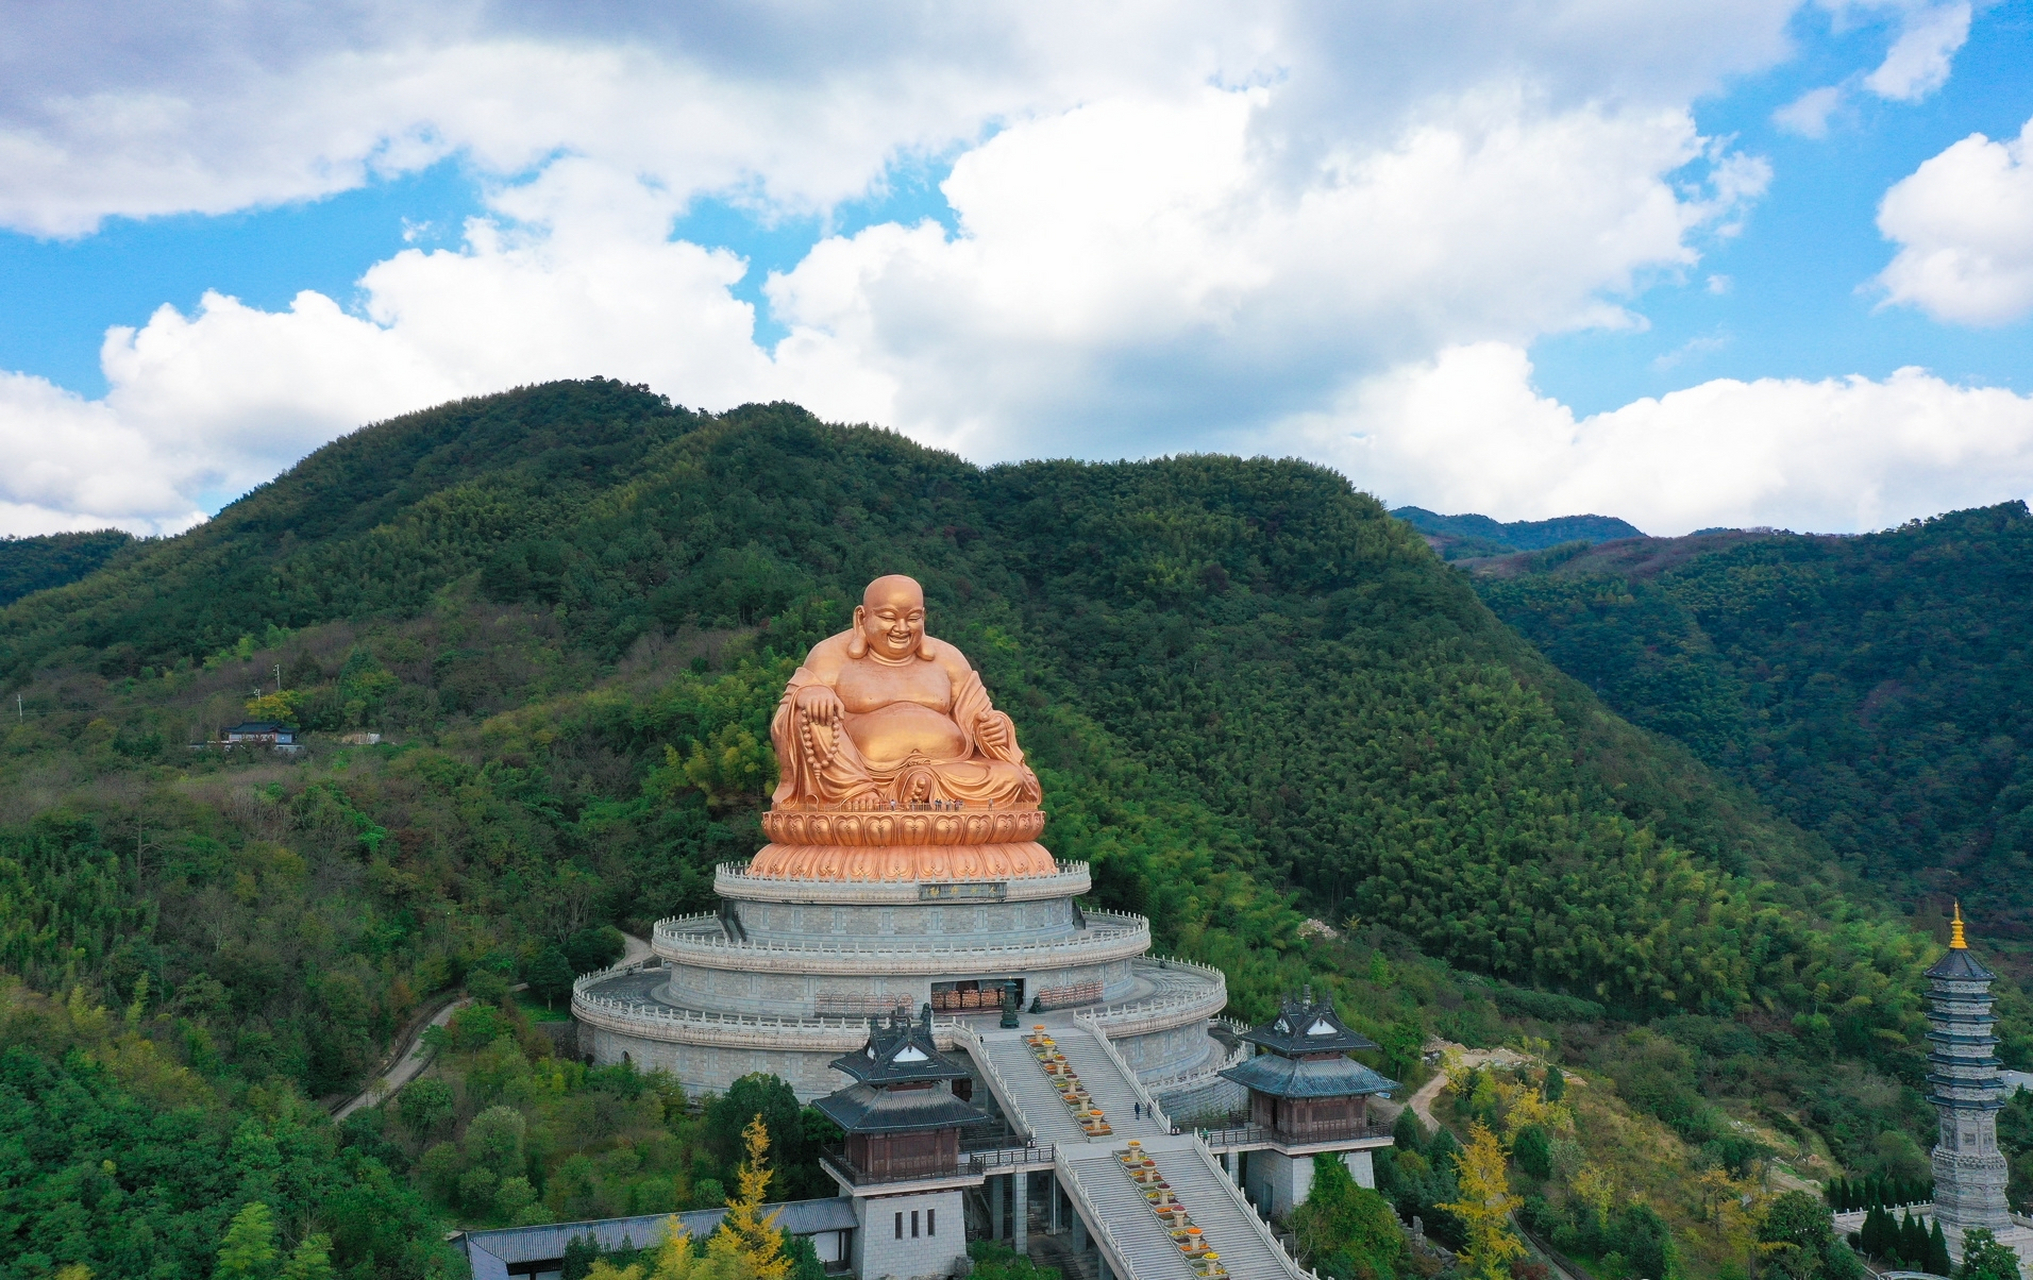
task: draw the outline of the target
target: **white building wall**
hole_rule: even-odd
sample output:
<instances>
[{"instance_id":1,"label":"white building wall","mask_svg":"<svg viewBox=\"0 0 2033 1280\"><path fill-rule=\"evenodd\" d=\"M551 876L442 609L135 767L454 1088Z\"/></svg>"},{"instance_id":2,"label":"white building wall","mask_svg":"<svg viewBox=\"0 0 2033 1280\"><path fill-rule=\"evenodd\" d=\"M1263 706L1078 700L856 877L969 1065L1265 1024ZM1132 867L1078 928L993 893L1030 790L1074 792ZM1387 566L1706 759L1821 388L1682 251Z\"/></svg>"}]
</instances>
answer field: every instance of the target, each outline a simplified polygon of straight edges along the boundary
<instances>
[{"instance_id":1,"label":"white building wall","mask_svg":"<svg viewBox=\"0 0 2033 1280\"><path fill-rule=\"evenodd\" d=\"M854 1268L859 1280L933 1280L958 1274L967 1253L962 1195L958 1189L911 1195L859 1198L854 1203L862 1224L855 1233Z\"/></svg>"}]
</instances>

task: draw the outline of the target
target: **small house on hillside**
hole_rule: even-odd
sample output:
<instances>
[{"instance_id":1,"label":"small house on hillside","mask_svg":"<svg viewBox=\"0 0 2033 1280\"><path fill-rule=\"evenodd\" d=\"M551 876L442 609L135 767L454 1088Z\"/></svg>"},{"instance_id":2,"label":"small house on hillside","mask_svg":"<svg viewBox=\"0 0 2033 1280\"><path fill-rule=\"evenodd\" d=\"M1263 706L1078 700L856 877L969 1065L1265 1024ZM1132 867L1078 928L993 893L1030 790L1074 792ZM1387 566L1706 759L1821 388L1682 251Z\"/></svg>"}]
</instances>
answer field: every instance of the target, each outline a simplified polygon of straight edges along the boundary
<instances>
[{"instance_id":1,"label":"small house on hillside","mask_svg":"<svg viewBox=\"0 0 2033 1280\"><path fill-rule=\"evenodd\" d=\"M295 738L297 727L279 722L257 720L245 722L222 731L223 744L230 748L237 745L264 746L292 751L297 749Z\"/></svg>"}]
</instances>

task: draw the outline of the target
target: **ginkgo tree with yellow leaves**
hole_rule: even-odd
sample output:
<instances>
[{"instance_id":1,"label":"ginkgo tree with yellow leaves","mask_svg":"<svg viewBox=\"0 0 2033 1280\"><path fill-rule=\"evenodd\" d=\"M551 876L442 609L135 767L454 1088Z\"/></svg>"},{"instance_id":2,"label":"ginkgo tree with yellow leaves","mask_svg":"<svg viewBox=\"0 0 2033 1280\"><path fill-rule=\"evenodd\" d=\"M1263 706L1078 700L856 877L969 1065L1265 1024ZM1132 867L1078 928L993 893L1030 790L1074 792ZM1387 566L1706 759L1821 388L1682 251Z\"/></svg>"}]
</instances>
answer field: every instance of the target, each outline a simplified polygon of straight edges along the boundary
<instances>
[{"instance_id":1,"label":"ginkgo tree with yellow leaves","mask_svg":"<svg viewBox=\"0 0 2033 1280\"><path fill-rule=\"evenodd\" d=\"M1441 1205L1460 1220L1468 1238L1463 1260L1467 1272L1484 1280L1508 1280L1510 1260L1524 1256L1526 1249L1511 1224L1511 1216L1524 1202L1510 1190L1505 1151L1493 1131L1479 1120L1472 1124L1470 1141L1455 1157L1461 1199Z\"/></svg>"},{"instance_id":2,"label":"ginkgo tree with yellow leaves","mask_svg":"<svg viewBox=\"0 0 2033 1280\"><path fill-rule=\"evenodd\" d=\"M742 1131L746 1158L737 1171L737 1193L728 1200L728 1211L701 1255L695 1252L690 1235L676 1214L668 1218L665 1238L649 1263L637 1262L619 1269L606 1260L595 1260L586 1280L787 1280L794 1262L783 1250L783 1233L775 1224L779 1212L761 1213L773 1174L768 1163L769 1135L759 1112Z\"/></svg>"}]
</instances>

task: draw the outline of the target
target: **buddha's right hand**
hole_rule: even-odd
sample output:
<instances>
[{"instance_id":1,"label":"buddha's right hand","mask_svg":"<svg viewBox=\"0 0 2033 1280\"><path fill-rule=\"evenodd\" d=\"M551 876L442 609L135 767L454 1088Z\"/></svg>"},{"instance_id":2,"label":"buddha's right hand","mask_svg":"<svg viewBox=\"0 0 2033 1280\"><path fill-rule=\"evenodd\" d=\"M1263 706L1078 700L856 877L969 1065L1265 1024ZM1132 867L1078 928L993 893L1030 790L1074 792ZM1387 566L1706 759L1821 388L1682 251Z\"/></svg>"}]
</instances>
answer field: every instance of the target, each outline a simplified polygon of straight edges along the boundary
<instances>
[{"instance_id":1,"label":"buddha's right hand","mask_svg":"<svg viewBox=\"0 0 2033 1280\"><path fill-rule=\"evenodd\" d=\"M845 714L845 708L834 689L824 684L810 684L799 690L796 696L795 705L808 722L824 724L836 728Z\"/></svg>"}]
</instances>

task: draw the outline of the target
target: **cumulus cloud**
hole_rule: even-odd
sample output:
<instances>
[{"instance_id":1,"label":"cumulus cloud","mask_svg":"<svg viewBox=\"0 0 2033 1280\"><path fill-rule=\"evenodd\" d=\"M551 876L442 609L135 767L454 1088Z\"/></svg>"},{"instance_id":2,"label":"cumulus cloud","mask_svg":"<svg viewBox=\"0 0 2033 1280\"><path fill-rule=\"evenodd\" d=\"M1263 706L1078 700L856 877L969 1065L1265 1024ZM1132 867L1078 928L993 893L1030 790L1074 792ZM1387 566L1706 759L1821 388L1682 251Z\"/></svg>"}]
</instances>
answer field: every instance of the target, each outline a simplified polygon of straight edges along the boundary
<instances>
[{"instance_id":1,"label":"cumulus cloud","mask_svg":"<svg viewBox=\"0 0 2033 1280\"><path fill-rule=\"evenodd\" d=\"M1279 446L1334 461L1357 482L1392 500L1513 519L1541 518L1581 511L1611 511L1658 535L1718 524L1842 532L1877 528L1918 515L2033 495L2033 399L2002 389L1959 386L1912 367L1885 378L1716 380L1584 418L1533 388L1526 352L1499 342L1456 348L1349 386L1333 410L1295 416L1274 433Z\"/></svg>"},{"instance_id":2,"label":"cumulus cloud","mask_svg":"<svg viewBox=\"0 0 2033 1280\"><path fill-rule=\"evenodd\" d=\"M1773 123L1783 130L1814 140L1827 136L1831 122L1844 107L1846 96L1859 89L1885 100L1906 103L1922 101L1948 82L1956 54L1968 40L1973 8L1966 0L1939 3L1932 0L1824 0L1839 28L1858 21L1879 21L1890 17L1894 35L1883 59L1875 69L1852 75L1839 84L1810 89L1772 114Z\"/></svg>"},{"instance_id":3,"label":"cumulus cloud","mask_svg":"<svg viewBox=\"0 0 2033 1280\"><path fill-rule=\"evenodd\" d=\"M729 253L647 234L616 234L616 223L660 233L669 218L627 207L654 204L655 195L625 177L570 166L519 195L526 213L551 217L577 200L596 203L601 216L559 227L474 221L459 250L407 250L372 268L361 280L366 305L356 314L317 292L301 292L286 311L269 312L211 292L190 315L163 306L143 326L110 330L100 356L110 389L104 400L89 401L22 374L0 378L0 449L29 463L0 473L0 502L22 505L14 523L44 530L76 524L42 518L40 512L90 513L88 521L152 533L180 529L319 446L361 425L452 398L548 379L608 372L686 392L692 403L732 404L768 389L769 359L752 341L753 310L727 291L746 267Z\"/></svg>"},{"instance_id":4,"label":"cumulus cloud","mask_svg":"<svg viewBox=\"0 0 2033 1280\"><path fill-rule=\"evenodd\" d=\"M39 234L80 235L107 216L220 211L313 198L460 153L486 173L510 178L565 152L641 174L682 198L701 191L734 192L768 206L818 211L866 191L895 159L968 145L1006 121L1035 118L1114 97L1191 95L1204 85L1283 84L1275 110L1260 117L1261 143L1304 168L1355 130L1400 128L1428 97L1454 95L1491 78L1524 78L1560 106L1600 100L1640 106L1681 105L1729 73L1760 69L1783 56L1789 0L1665 0L1639 9L1572 0L1490 6L1473 0L1382 0L1356 8L1307 0L1265 4L1220 0L1101 7L1055 0L930 7L894 0L834 7L789 3L585 7L473 2L445 5L246 6L222 0L140 10L102 0L10 14L10 41L0 43L0 223Z\"/></svg>"},{"instance_id":5,"label":"cumulus cloud","mask_svg":"<svg viewBox=\"0 0 2033 1280\"><path fill-rule=\"evenodd\" d=\"M1889 189L1880 206L1877 224L1886 237L1900 244L1899 252L1878 278L1889 303L1915 305L1938 319L1973 325L2002 325L2033 314L2033 120L2029 120L2016 139L1995 141L1976 133L1948 147Z\"/></svg>"},{"instance_id":6,"label":"cumulus cloud","mask_svg":"<svg viewBox=\"0 0 2033 1280\"><path fill-rule=\"evenodd\" d=\"M1945 4L1903 4L1899 32L1882 63L1864 78L1864 87L1883 99L1905 102L1918 101L1942 87L1949 77L1954 56L1967 40L1972 16L1971 5L1963 0Z\"/></svg>"},{"instance_id":7,"label":"cumulus cloud","mask_svg":"<svg viewBox=\"0 0 2033 1280\"><path fill-rule=\"evenodd\" d=\"M1378 371L1450 343L1637 323L1606 297L1627 291L1641 273L1680 271L1695 262L1689 231L1720 222L1763 187L1762 164L1713 155L1708 189L1689 197L1666 178L1707 153L1685 112L1549 111L1514 96L1467 95L1380 148L1331 153L1296 192L1267 177L1250 125L1274 92L1206 90L1187 102L1099 104L1011 128L959 160L944 188L959 228L883 226L822 242L796 269L768 282L772 311L793 328L779 360L829 359L877 374L857 395L888 387L876 400L823 406L889 422L981 458L1077 451L1104 423L1127 452L1189 447L1197 434L1242 419L1262 421L1326 394L1353 371Z\"/></svg>"},{"instance_id":8,"label":"cumulus cloud","mask_svg":"<svg viewBox=\"0 0 2033 1280\"><path fill-rule=\"evenodd\" d=\"M1786 52L1784 0L1688 0L1636 8L1579 0L1228 4L1098 7L1059 2L818 10L800 3L585 10L477 1L443 6L179 7L142 12L92 46L90 5L37 9L49 57L0 47L0 223L42 234L86 234L107 216L238 209L316 196L459 154L487 181L486 208L455 249L408 249L370 268L346 304L310 291L272 312L217 294L108 333L101 360L111 391L94 402L20 374L0 379L0 446L31 463L0 477L0 526L176 528L356 425L458 396L561 376L621 376L707 409L782 396L838 419L879 421L977 458L1158 453L1193 447L1307 452L1401 497L1517 515L1629 506L1644 491L1655 523L1730 521L1744 503L1829 527L1870 517L1833 502L1799 461L1845 423L1845 465L1886 511L1922 491L1908 424L1942 403L2001 423L1962 456L1990 459L2025 402L1903 373L1882 383L1714 383L1583 421L1531 391L1523 350L1550 332L1644 325L1628 301L1653 281L1694 277L1705 241L1732 233L1771 176L1765 163L1699 136L1687 104L1730 74L1769 66ZM930 155L955 157L943 188L955 225L890 223L825 238L764 290L788 337L765 351L734 288L750 267L728 251L670 239L677 218L705 192L751 206L759 218L825 211L879 186L891 165ZM1751 499L1727 496L1727 469L1663 438L1724 439L1695 423L1701 409L1742 419ZM1923 93L1934 62L1895 47L1873 92Z\"/></svg>"}]
</instances>

